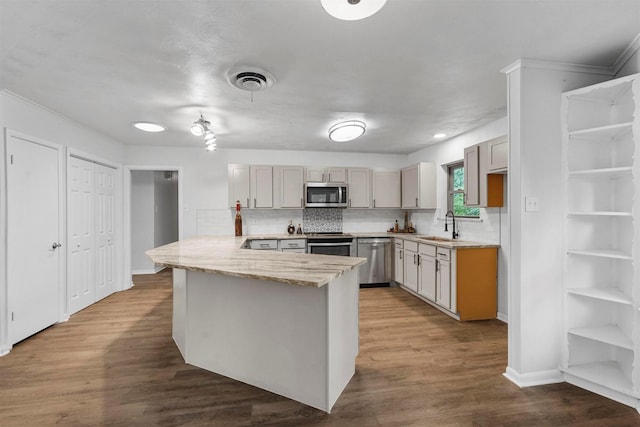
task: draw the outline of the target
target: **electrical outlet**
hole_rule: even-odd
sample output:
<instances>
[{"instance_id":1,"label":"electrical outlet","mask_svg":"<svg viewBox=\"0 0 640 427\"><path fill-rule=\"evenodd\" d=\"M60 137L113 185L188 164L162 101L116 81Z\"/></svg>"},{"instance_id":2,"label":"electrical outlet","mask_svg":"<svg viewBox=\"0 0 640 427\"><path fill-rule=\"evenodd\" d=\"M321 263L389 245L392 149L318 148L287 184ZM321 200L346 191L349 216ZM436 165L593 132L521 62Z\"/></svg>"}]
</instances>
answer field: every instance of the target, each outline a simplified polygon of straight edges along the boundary
<instances>
[{"instance_id":1,"label":"electrical outlet","mask_svg":"<svg viewBox=\"0 0 640 427\"><path fill-rule=\"evenodd\" d=\"M525 197L525 211L528 212L538 212L540 209L539 197Z\"/></svg>"}]
</instances>

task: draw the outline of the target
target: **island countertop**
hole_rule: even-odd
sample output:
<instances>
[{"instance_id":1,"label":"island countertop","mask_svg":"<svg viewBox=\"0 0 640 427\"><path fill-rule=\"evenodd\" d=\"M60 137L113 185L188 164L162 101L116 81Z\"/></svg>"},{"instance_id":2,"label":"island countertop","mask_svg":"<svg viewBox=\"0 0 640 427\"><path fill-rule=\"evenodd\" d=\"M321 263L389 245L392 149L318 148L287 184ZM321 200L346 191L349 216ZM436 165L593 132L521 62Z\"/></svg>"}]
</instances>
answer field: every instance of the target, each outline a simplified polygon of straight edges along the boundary
<instances>
[{"instance_id":1,"label":"island countertop","mask_svg":"<svg viewBox=\"0 0 640 427\"><path fill-rule=\"evenodd\" d=\"M220 274L230 276L273 281L296 285L319 287L324 286L334 279L366 262L365 258L298 253L290 253L240 249L248 236L197 236L152 249L145 253L152 261L166 267Z\"/></svg>"}]
</instances>

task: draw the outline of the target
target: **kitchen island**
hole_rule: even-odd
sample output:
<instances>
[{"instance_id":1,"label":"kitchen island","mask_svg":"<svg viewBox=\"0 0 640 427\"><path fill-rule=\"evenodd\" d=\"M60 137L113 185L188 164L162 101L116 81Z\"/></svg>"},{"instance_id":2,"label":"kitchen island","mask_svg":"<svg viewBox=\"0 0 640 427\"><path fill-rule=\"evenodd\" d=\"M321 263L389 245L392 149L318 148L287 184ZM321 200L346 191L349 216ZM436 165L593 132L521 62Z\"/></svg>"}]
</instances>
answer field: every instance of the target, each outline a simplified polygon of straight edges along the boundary
<instances>
[{"instance_id":1,"label":"kitchen island","mask_svg":"<svg viewBox=\"0 0 640 427\"><path fill-rule=\"evenodd\" d=\"M362 258L261 251L242 249L245 237L200 236L184 240L150 250L146 253L155 263L174 269L173 310L173 338L186 363L235 379L329 412L355 372L355 360L358 353L358 266L367 261Z\"/></svg>"}]
</instances>

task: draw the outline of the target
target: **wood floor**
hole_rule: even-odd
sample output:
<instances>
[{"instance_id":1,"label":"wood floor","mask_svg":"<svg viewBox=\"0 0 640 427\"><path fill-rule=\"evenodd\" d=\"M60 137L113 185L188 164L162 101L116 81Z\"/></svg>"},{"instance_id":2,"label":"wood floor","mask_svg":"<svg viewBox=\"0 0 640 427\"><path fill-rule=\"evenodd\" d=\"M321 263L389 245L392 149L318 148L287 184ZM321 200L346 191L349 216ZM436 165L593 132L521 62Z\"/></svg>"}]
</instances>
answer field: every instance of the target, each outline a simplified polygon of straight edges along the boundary
<instances>
[{"instance_id":1,"label":"wood floor","mask_svg":"<svg viewBox=\"0 0 640 427\"><path fill-rule=\"evenodd\" d=\"M134 288L113 295L73 316L69 322L54 326L16 345L10 353L0 359L0 426L87 425L158 426L204 425L223 426L275 425L282 426L640 426L640 415L633 409L567 384L561 384L520 389L502 376L506 366L507 344L507 326L499 321L459 323L397 288L361 289L360 350L355 374L330 415L276 395L185 364L171 339L171 275L166 271L153 276L136 276Z\"/></svg>"}]
</instances>

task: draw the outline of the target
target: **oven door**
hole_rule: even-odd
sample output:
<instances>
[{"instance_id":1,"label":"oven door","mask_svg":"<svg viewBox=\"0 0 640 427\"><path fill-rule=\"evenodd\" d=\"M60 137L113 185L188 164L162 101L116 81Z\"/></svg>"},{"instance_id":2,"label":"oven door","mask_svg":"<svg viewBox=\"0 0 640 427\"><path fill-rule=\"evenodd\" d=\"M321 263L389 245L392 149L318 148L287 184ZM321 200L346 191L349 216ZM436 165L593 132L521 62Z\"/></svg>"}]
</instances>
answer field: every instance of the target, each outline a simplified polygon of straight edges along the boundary
<instances>
[{"instance_id":1,"label":"oven door","mask_svg":"<svg viewBox=\"0 0 640 427\"><path fill-rule=\"evenodd\" d=\"M307 252L313 254L335 255L342 256L353 256L352 252L353 250L353 242L309 242L308 240L307 247Z\"/></svg>"}]
</instances>

